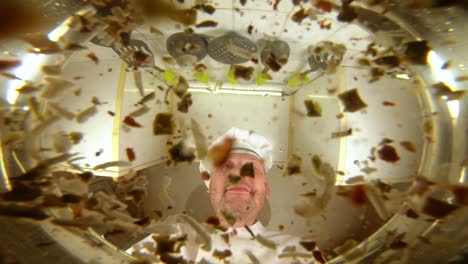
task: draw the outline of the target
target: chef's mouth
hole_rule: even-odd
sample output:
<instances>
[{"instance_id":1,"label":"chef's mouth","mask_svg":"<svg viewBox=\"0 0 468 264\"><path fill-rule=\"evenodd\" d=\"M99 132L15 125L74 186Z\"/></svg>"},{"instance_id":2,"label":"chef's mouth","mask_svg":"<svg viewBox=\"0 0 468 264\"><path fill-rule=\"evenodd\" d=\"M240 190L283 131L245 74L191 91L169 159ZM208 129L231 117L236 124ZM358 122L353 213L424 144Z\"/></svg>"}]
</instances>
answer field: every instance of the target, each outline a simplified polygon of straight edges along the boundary
<instances>
[{"instance_id":1,"label":"chef's mouth","mask_svg":"<svg viewBox=\"0 0 468 264\"><path fill-rule=\"evenodd\" d=\"M250 188L246 187L248 186L241 185L237 185L239 186L231 186L227 188L225 192L240 193L250 193Z\"/></svg>"}]
</instances>

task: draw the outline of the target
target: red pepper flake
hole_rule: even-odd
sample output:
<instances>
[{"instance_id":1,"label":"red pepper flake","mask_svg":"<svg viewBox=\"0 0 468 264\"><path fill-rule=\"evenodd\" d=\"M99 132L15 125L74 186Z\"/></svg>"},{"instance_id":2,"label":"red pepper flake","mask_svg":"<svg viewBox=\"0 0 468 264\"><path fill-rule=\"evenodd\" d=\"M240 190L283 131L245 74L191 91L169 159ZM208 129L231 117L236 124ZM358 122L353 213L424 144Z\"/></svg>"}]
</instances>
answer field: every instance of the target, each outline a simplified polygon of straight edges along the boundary
<instances>
[{"instance_id":1,"label":"red pepper flake","mask_svg":"<svg viewBox=\"0 0 468 264\"><path fill-rule=\"evenodd\" d=\"M385 144L378 150L378 154L379 158L385 161L393 163L394 163L401 159L400 158L394 147L393 147L389 145Z\"/></svg>"},{"instance_id":2,"label":"red pepper flake","mask_svg":"<svg viewBox=\"0 0 468 264\"><path fill-rule=\"evenodd\" d=\"M136 122L134 118L131 116L126 116L123 121L125 124L131 127L137 127L135 128L142 127L142 125Z\"/></svg>"},{"instance_id":3,"label":"red pepper flake","mask_svg":"<svg viewBox=\"0 0 468 264\"><path fill-rule=\"evenodd\" d=\"M313 5L317 8L322 10L326 12L331 12L333 7L333 4L328 1L323 0L319 0Z\"/></svg>"},{"instance_id":4,"label":"red pepper flake","mask_svg":"<svg viewBox=\"0 0 468 264\"><path fill-rule=\"evenodd\" d=\"M91 52L86 55L89 59L90 59L96 64L100 63L99 62L99 58L92 52Z\"/></svg>"},{"instance_id":5,"label":"red pepper flake","mask_svg":"<svg viewBox=\"0 0 468 264\"><path fill-rule=\"evenodd\" d=\"M394 102L388 101L384 101L381 103L385 106L391 106L392 107L396 105Z\"/></svg>"},{"instance_id":6,"label":"red pepper flake","mask_svg":"<svg viewBox=\"0 0 468 264\"><path fill-rule=\"evenodd\" d=\"M208 114L208 118L212 118L212 114Z\"/></svg>"},{"instance_id":7,"label":"red pepper flake","mask_svg":"<svg viewBox=\"0 0 468 264\"><path fill-rule=\"evenodd\" d=\"M135 152L134 152L132 148L126 148L126 152L127 158L130 162L135 160L136 158Z\"/></svg>"},{"instance_id":8,"label":"red pepper flake","mask_svg":"<svg viewBox=\"0 0 468 264\"><path fill-rule=\"evenodd\" d=\"M220 225L220 221L218 217L216 216L209 216L206 220L205 222L208 224L209 224L216 227Z\"/></svg>"},{"instance_id":9,"label":"red pepper flake","mask_svg":"<svg viewBox=\"0 0 468 264\"><path fill-rule=\"evenodd\" d=\"M210 175L207 171L203 171L201 174L201 178L205 181L206 180L210 180Z\"/></svg>"}]
</instances>

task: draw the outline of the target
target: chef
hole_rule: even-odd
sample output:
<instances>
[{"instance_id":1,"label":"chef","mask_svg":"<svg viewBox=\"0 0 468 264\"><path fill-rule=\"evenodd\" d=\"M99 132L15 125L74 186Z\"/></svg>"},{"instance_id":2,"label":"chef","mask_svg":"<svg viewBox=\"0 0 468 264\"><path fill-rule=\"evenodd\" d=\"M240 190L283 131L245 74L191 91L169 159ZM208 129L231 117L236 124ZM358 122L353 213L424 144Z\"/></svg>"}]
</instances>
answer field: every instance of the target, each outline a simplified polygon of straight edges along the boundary
<instances>
[{"instance_id":1,"label":"chef","mask_svg":"<svg viewBox=\"0 0 468 264\"><path fill-rule=\"evenodd\" d=\"M272 145L266 138L253 132L237 128L232 128L223 135L215 140L210 146L210 153L218 153L216 158L209 154L206 159L200 161L200 172L206 176L205 181L212 205L218 219L220 228L213 230L210 235L211 244L209 248L201 246L193 238L195 237L187 226L182 226L181 230L187 231L189 238L182 251L184 259L192 263L304 263L313 263L311 248L306 249L300 242L299 238L281 233L269 231L257 220L267 198L269 198L271 190L267 180L267 172L272 166Z\"/></svg>"}]
</instances>

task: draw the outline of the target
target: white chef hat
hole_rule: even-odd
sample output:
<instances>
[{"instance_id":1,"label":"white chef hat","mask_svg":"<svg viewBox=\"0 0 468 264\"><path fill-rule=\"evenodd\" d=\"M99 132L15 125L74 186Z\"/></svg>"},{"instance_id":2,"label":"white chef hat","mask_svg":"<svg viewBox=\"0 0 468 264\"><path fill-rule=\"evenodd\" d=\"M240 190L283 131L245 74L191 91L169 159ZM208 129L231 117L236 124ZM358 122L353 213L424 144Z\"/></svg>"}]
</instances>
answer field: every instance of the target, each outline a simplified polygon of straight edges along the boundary
<instances>
[{"instance_id":1,"label":"white chef hat","mask_svg":"<svg viewBox=\"0 0 468 264\"><path fill-rule=\"evenodd\" d=\"M234 138L235 140L234 144L231 150L231 153L246 153L257 157L263 161L264 168L266 173L272 166L273 162L272 152L273 150L273 146L266 138L251 131L246 130L234 127L232 127L224 134L213 141L209 147L210 150L214 146L219 144L223 142L225 138ZM206 172L211 176L215 169L212 161L206 158L200 161L199 169L201 173ZM210 181L209 179L204 181L206 186L209 187Z\"/></svg>"}]
</instances>

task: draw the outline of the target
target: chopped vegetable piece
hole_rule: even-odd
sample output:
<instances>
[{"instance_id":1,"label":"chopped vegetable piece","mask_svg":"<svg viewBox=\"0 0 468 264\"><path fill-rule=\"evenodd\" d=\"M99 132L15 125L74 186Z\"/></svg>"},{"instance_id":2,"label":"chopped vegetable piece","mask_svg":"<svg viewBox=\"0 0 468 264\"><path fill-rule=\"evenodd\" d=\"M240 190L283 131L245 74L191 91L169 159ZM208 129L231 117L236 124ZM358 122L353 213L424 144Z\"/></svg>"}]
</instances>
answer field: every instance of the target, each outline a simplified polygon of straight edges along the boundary
<instances>
[{"instance_id":1,"label":"chopped vegetable piece","mask_svg":"<svg viewBox=\"0 0 468 264\"><path fill-rule=\"evenodd\" d=\"M181 99L181 101L177 103L177 107L178 111L185 113L188 113L189 108L192 104L192 97L190 93L186 93Z\"/></svg>"},{"instance_id":2,"label":"chopped vegetable piece","mask_svg":"<svg viewBox=\"0 0 468 264\"><path fill-rule=\"evenodd\" d=\"M344 106L344 112L355 112L362 109L367 107L367 105L361 98L357 89L358 88L354 88L354 89L344 92L338 95L338 97Z\"/></svg>"},{"instance_id":3,"label":"chopped vegetable piece","mask_svg":"<svg viewBox=\"0 0 468 264\"><path fill-rule=\"evenodd\" d=\"M237 79L241 78L245 80L249 80L252 79L253 75L255 70L254 67L247 67L239 65L234 65L232 71L234 75L234 78Z\"/></svg>"},{"instance_id":4,"label":"chopped vegetable piece","mask_svg":"<svg viewBox=\"0 0 468 264\"><path fill-rule=\"evenodd\" d=\"M92 105L94 106L89 107L86 109L82 111L76 115L76 121L79 123L83 123L85 122L91 117L97 113L97 109L96 105Z\"/></svg>"},{"instance_id":5,"label":"chopped vegetable piece","mask_svg":"<svg viewBox=\"0 0 468 264\"><path fill-rule=\"evenodd\" d=\"M123 123L131 127L133 127L138 128L143 126L137 122L136 121L132 116L129 115L124 118Z\"/></svg>"},{"instance_id":6,"label":"chopped vegetable piece","mask_svg":"<svg viewBox=\"0 0 468 264\"><path fill-rule=\"evenodd\" d=\"M321 117L322 115L322 109L320 104L310 99L304 101L305 106L307 110L307 116L312 117Z\"/></svg>"},{"instance_id":7,"label":"chopped vegetable piece","mask_svg":"<svg viewBox=\"0 0 468 264\"><path fill-rule=\"evenodd\" d=\"M172 114L170 113L158 113L155 117L154 121L153 122L153 134L156 135L169 135L173 134L174 126L172 119Z\"/></svg>"},{"instance_id":8,"label":"chopped vegetable piece","mask_svg":"<svg viewBox=\"0 0 468 264\"><path fill-rule=\"evenodd\" d=\"M171 158L176 164L179 162L187 162L191 163L195 158L194 149L190 148L185 145L183 141L181 141L173 146L169 149L169 153Z\"/></svg>"},{"instance_id":9,"label":"chopped vegetable piece","mask_svg":"<svg viewBox=\"0 0 468 264\"><path fill-rule=\"evenodd\" d=\"M380 159L385 161L393 163L394 163L401 159L400 158L397 153L395 148L389 145L385 144L377 151L377 152Z\"/></svg>"},{"instance_id":10,"label":"chopped vegetable piece","mask_svg":"<svg viewBox=\"0 0 468 264\"><path fill-rule=\"evenodd\" d=\"M214 166L217 167L224 163L228 158L230 154L234 144L235 140L235 138L230 137L226 137L222 142L214 146L209 150L208 154L208 158L212 161Z\"/></svg>"},{"instance_id":11,"label":"chopped vegetable piece","mask_svg":"<svg viewBox=\"0 0 468 264\"><path fill-rule=\"evenodd\" d=\"M240 176L245 177L249 177L253 178L255 177L254 166L252 162L248 162L248 163L243 164L240 170Z\"/></svg>"}]
</instances>

